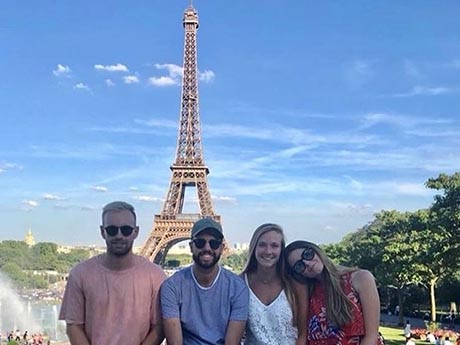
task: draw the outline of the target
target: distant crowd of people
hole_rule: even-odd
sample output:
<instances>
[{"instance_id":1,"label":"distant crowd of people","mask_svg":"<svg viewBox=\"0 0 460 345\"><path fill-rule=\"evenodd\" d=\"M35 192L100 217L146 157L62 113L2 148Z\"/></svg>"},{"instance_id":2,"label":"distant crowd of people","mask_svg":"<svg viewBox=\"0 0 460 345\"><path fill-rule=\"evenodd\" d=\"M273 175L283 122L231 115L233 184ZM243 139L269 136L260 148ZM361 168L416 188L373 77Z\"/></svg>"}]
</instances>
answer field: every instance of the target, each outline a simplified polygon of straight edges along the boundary
<instances>
[{"instance_id":1,"label":"distant crowd of people","mask_svg":"<svg viewBox=\"0 0 460 345\"><path fill-rule=\"evenodd\" d=\"M426 334L426 341L431 344L440 345L454 345L450 340L450 336L437 336L437 335L433 333L428 331ZM406 339L406 345L416 345L414 338L411 331L411 325L410 320L406 320L406 324L403 332ZM455 342L455 345L460 345L460 337L458 337Z\"/></svg>"},{"instance_id":2,"label":"distant crowd of people","mask_svg":"<svg viewBox=\"0 0 460 345\"><path fill-rule=\"evenodd\" d=\"M23 333L18 329L14 330L16 331L13 330L7 333L7 341L9 342L14 340L17 343L23 345L40 345L44 344L44 338L42 334L40 333L35 333L31 335L30 336L27 330ZM1 333L0 335L0 343L1 341Z\"/></svg>"},{"instance_id":3,"label":"distant crowd of people","mask_svg":"<svg viewBox=\"0 0 460 345\"><path fill-rule=\"evenodd\" d=\"M286 245L282 226L269 223L259 226L252 235L247 261L242 274L238 276L220 265L219 261L224 250L224 234L221 225L211 218L203 218L193 224L189 246L194 264L177 272L168 278L159 266L132 252L133 243L139 233L134 207L126 202L116 201L103 207L100 233L106 244L106 252L76 265L70 272L59 317L66 322L68 336L72 345L160 345L166 337L167 345L241 345L295 345L350 344L373 345L383 344L383 339L379 334L380 303L373 274L365 270L336 265L316 244L301 239Z\"/></svg>"}]
</instances>

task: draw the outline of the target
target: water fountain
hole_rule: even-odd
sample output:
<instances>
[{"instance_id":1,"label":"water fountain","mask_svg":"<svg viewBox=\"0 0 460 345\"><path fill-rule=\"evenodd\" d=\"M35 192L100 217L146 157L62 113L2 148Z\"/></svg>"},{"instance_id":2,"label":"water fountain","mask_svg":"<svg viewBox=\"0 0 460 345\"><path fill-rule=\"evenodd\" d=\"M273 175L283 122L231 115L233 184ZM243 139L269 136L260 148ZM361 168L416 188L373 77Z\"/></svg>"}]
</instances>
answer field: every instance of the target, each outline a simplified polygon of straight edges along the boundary
<instances>
[{"instance_id":1,"label":"water fountain","mask_svg":"<svg viewBox=\"0 0 460 345\"><path fill-rule=\"evenodd\" d=\"M13 287L10 280L6 276L0 272L0 331L5 338L7 333L19 329L22 335L26 329L29 335L36 333L41 333L49 336L51 340L66 340L65 329L65 323L58 320L58 305L54 304L50 305L40 301L35 302L30 300L21 299Z\"/></svg>"},{"instance_id":2,"label":"water fountain","mask_svg":"<svg viewBox=\"0 0 460 345\"><path fill-rule=\"evenodd\" d=\"M4 274L0 273L0 329L3 334L10 331L19 329L22 333L26 330L30 332L40 332L40 326L31 318L31 311L29 308L30 304L27 304L27 309L23 299L22 301L13 288L10 281Z\"/></svg>"}]
</instances>

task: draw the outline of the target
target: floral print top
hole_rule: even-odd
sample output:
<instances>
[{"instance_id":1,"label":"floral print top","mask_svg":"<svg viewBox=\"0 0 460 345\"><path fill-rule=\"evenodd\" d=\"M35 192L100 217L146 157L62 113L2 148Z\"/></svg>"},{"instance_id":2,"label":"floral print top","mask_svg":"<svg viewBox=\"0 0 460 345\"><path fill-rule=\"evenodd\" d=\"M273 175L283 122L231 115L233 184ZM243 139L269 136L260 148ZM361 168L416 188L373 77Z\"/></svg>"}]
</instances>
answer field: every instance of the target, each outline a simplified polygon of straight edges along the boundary
<instances>
[{"instance_id":1,"label":"floral print top","mask_svg":"<svg viewBox=\"0 0 460 345\"><path fill-rule=\"evenodd\" d=\"M322 285L318 282L315 283L310 299L308 321L308 345L359 345L362 337L365 334L364 321L361 304L358 295L353 288L351 281L351 273L348 272L342 275L342 286L346 294L354 306L353 311L353 321L340 329L328 322L326 315L326 292ZM384 345L380 339L376 339L376 345Z\"/></svg>"}]
</instances>

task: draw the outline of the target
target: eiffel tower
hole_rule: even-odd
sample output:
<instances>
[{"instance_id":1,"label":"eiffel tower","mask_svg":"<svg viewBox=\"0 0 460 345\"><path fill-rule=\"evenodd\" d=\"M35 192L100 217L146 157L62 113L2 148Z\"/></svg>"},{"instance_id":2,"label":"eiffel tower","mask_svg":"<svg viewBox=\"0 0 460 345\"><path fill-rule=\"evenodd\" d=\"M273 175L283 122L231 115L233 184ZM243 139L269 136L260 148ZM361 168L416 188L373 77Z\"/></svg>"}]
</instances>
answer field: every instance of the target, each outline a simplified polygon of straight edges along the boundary
<instances>
[{"instance_id":1,"label":"eiffel tower","mask_svg":"<svg viewBox=\"0 0 460 345\"><path fill-rule=\"evenodd\" d=\"M184 12L183 24L185 31L181 106L177 147L175 162L171 165L172 176L167 196L160 214L154 216L154 226L141 251L141 255L158 264L163 264L168 250L175 244L190 237L190 231L194 222L203 217L210 217L219 222L221 217L215 214L207 181L209 170L204 162L201 138L201 132L199 114L198 80L197 75L197 54L196 35L199 24L196 10L190 5ZM186 187L196 187L200 210L200 213L182 214Z\"/></svg>"}]
</instances>

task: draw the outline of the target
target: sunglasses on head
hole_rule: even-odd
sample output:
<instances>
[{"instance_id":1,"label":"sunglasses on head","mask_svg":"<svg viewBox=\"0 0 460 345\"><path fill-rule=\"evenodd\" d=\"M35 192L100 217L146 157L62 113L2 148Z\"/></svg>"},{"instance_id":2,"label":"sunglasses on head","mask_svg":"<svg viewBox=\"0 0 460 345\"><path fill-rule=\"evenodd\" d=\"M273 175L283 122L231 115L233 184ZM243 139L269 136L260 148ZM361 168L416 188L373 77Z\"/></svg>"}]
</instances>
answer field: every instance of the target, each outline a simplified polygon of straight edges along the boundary
<instances>
[{"instance_id":1,"label":"sunglasses on head","mask_svg":"<svg viewBox=\"0 0 460 345\"><path fill-rule=\"evenodd\" d=\"M214 250L218 249L222 244L222 241L214 239L212 239L208 241L206 239L198 238L197 239L193 239L192 241L197 248L200 249L204 248L205 244L208 243L209 243L210 248Z\"/></svg>"},{"instance_id":2,"label":"sunglasses on head","mask_svg":"<svg viewBox=\"0 0 460 345\"><path fill-rule=\"evenodd\" d=\"M310 261L314 258L315 254L315 252L313 248L309 247L305 247L303 251L300 259L294 264L292 268L295 273L301 274L305 271L306 267L306 265L304 261Z\"/></svg>"},{"instance_id":3,"label":"sunglasses on head","mask_svg":"<svg viewBox=\"0 0 460 345\"><path fill-rule=\"evenodd\" d=\"M118 234L119 230L121 231L122 235L126 237L131 235L133 233L134 229L135 228L128 225L126 225L119 227L112 225L110 226L104 227L104 228L106 232L109 236L115 236Z\"/></svg>"}]
</instances>

